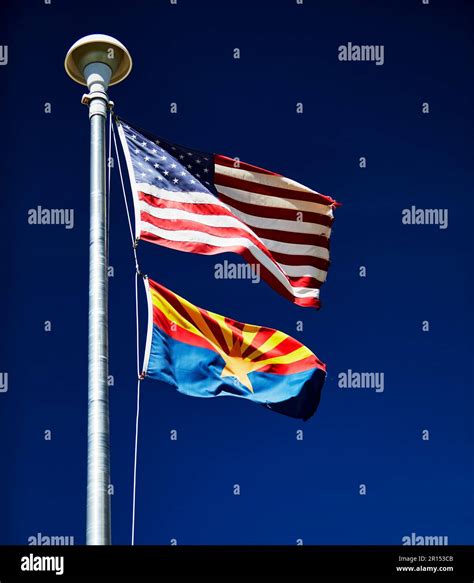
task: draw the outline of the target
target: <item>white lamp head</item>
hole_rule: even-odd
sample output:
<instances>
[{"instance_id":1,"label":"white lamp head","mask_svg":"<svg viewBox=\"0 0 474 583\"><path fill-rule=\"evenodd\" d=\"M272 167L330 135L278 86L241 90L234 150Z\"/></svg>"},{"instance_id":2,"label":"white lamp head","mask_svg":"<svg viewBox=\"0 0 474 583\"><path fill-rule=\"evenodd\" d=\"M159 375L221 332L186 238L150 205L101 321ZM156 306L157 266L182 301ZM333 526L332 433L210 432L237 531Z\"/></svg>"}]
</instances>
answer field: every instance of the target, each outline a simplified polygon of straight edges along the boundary
<instances>
[{"instance_id":1,"label":"white lamp head","mask_svg":"<svg viewBox=\"0 0 474 583\"><path fill-rule=\"evenodd\" d=\"M102 63L108 66L111 70L111 76L109 85L117 84L128 76L132 67L132 60L128 51L124 45L109 35L96 34L83 37L74 43L69 50L66 56L64 65L67 73L73 80L82 85L87 85L87 80L84 71L87 66L94 63Z\"/></svg>"}]
</instances>

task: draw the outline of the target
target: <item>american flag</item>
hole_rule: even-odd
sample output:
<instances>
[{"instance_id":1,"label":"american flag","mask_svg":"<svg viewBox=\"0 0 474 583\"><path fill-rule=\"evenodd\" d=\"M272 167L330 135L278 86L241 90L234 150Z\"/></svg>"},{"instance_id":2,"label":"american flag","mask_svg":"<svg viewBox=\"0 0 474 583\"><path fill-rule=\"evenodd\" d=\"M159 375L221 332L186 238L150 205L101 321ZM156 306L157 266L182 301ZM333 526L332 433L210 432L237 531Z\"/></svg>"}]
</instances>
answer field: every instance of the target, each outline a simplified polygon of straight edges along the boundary
<instances>
[{"instance_id":1,"label":"american flag","mask_svg":"<svg viewBox=\"0 0 474 583\"><path fill-rule=\"evenodd\" d=\"M319 307L319 288L326 279L329 263L329 241L333 219L333 208L338 205L334 200L279 174L222 155L207 153L177 145L138 129L123 120L117 119L118 129L126 160L133 192L137 238L183 251L204 254L234 252L243 256L251 265L259 265L262 277L275 289L297 305Z\"/></svg>"}]
</instances>

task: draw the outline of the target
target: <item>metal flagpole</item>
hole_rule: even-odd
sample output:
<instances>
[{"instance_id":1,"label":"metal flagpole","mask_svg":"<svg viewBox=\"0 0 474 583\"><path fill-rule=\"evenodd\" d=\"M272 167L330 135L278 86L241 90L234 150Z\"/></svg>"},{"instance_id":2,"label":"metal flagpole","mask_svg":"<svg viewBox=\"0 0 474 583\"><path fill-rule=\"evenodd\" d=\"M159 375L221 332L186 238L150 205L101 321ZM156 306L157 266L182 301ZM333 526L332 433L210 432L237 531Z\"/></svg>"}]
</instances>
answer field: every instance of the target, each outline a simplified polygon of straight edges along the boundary
<instances>
[{"instance_id":1,"label":"metal flagpole","mask_svg":"<svg viewBox=\"0 0 474 583\"><path fill-rule=\"evenodd\" d=\"M104 35L89 35L79 40L69 49L65 61L66 72L73 80L88 87L89 94L83 96L82 102L89 106L90 131L90 229L89 252L89 328L88 351L88 409L87 514L86 545L111 545L110 499L109 495L110 471L108 376L108 313L107 240L105 127L108 107L107 86L118 83L129 74L132 64L131 58L126 48L114 38Z\"/></svg>"}]
</instances>

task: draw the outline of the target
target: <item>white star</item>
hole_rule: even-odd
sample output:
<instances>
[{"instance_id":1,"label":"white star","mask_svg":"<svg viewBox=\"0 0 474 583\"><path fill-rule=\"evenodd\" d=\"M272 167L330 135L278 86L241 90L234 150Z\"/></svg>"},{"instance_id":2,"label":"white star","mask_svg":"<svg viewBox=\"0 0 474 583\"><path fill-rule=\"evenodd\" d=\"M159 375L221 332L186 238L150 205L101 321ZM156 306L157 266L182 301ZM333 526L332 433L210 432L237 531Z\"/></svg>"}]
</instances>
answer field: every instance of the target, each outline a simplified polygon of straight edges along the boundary
<instances>
[{"instance_id":1,"label":"white star","mask_svg":"<svg viewBox=\"0 0 474 583\"><path fill-rule=\"evenodd\" d=\"M174 178L173 181L174 184L176 184L180 181L176 178Z\"/></svg>"},{"instance_id":2,"label":"white star","mask_svg":"<svg viewBox=\"0 0 474 583\"><path fill-rule=\"evenodd\" d=\"M193 165L189 164L186 166L190 169L193 167L191 166Z\"/></svg>"},{"instance_id":3,"label":"white star","mask_svg":"<svg viewBox=\"0 0 474 583\"><path fill-rule=\"evenodd\" d=\"M201 178L202 177L198 174L196 174L197 178Z\"/></svg>"},{"instance_id":4,"label":"white star","mask_svg":"<svg viewBox=\"0 0 474 583\"><path fill-rule=\"evenodd\" d=\"M190 182L191 184L195 184L196 181L195 180L191 180Z\"/></svg>"},{"instance_id":5,"label":"white star","mask_svg":"<svg viewBox=\"0 0 474 583\"><path fill-rule=\"evenodd\" d=\"M157 153L157 150L156 149L152 149L152 153L155 154Z\"/></svg>"},{"instance_id":6,"label":"white star","mask_svg":"<svg viewBox=\"0 0 474 583\"><path fill-rule=\"evenodd\" d=\"M138 148L137 150L136 148L134 151L135 154L138 154L139 152Z\"/></svg>"},{"instance_id":7,"label":"white star","mask_svg":"<svg viewBox=\"0 0 474 583\"><path fill-rule=\"evenodd\" d=\"M166 176L168 176L169 173L170 172L166 170L162 173Z\"/></svg>"},{"instance_id":8,"label":"white star","mask_svg":"<svg viewBox=\"0 0 474 583\"><path fill-rule=\"evenodd\" d=\"M208 173L208 169L206 168L204 168L204 173Z\"/></svg>"},{"instance_id":9,"label":"white star","mask_svg":"<svg viewBox=\"0 0 474 583\"><path fill-rule=\"evenodd\" d=\"M160 140L156 140L155 142L158 146L160 144Z\"/></svg>"},{"instance_id":10,"label":"white star","mask_svg":"<svg viewBox=\"0 0 474 583\"><path fill-rule=\"evenodd\" d=\"M161 181L163 180L163 177L162 176L158 176L158 180Z\"/></svg>"},{"instance_id":11,"label":"white star","mask_svg":"<svg viewBox=\"0 0 474 583\"><path fill-rule=\"evenodd\" d=\"M200 164L201 162L202 161L198 159L197 158L196 163Z\"/></svg>"},{"instance_id":12,"label":"white star","mask_svg":"<svg viewBox=\"0 0 474 583\"><path fill-rule=\"evenodd\" d=\"M176 168L177 166L174 162L172 165L171 163L171 168Z\"/></svg>"},{"instance_id":13,"label":"white star","mask_svg":"<svg viewBox=\"0 0 474 583\"><path fill-rule=\"evenodd\" d=\"M143 146L147 145L146 144L146 142L144 141L140 144Z\"/></svg>"},{"instance_id":14,"label":"white star","mask_svg":"<svg viewBox=\"0 0 474 583\"><path fill-rule=\"evenodd\" d=\"M155 168L159 168L161 166L157 163L155 163L154 166Z\"/></svg>"},{"instance_id":15,"label":"white star","mask_svg":"<svg viewBox=\"0 0 474 583\"><path fill-rule=\"evenodd\" d=\"M185 157L182 153L179 157L181 160L185 158Z\"/></svg>"},{"instance_id":16,"label":"white star","mask_svg":"<svg viewBox=\"0 0 474 583\"><path fill-rule=\"evenodd\" d=\"M144 159L146 162L150 160L151 159L147 156L146 155Z\"/></svg>"},{"instance_id":17,"label":"white star","mask_svg":"<svg viewBox=\"0 0 474 583\"><path fill-rule=\"evenodd\" d=\"M187 174L185 173L187 172L184 171L180 172L181 177L182 176L185 176Z\"/></svg>"},{"instance_id":18,"label":"white star","mask_svg":"<svg viewBox=\"0 0 474 583\"><path fill-rule=\"evenodd\" d=\"M132 139L136 139L136 135L134 134L132 134L131 137Z\"/></svg>"},{"instance_id":19,"label":"white star","mask_svg":"<svg viewBox=\"0 0 474 583\"><path fill-rule=\"evenodd\" d=\"M165 159L166 161L166 156L163 155L159 158L164 161Z\"/></svg>"},{"instance_id":20,"label":"white star","mask_svg":"<svg viewBox=\"0 0 474 583\"><path fill-rule=\"evenodd\" d=\"M188 152L188 154L187 152L188 156L192 156L193 155L192 152Z\"/></svg>"}]
</instances>

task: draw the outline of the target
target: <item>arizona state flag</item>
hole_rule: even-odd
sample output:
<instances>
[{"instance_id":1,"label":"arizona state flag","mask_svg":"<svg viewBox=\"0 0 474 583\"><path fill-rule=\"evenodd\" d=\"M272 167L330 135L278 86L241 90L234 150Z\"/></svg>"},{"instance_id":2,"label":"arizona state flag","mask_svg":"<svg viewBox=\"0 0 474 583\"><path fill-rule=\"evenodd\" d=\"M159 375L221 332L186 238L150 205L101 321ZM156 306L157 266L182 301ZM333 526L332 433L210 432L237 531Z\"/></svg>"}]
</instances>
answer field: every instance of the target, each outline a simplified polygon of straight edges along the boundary
<instances>
[{"instance_id":1,"label":"arizona state flag","mask_svg":"<svg viewBox=\"0 0 474 583\"><path fill-rule=\"evenodd\" d=\"M269 328L239 322L197 307L154 281L146 278L145 283L148 298L149 320L144 365L144 376L165 382L175 387L179 392L196 397L234 396L257 402L272 410L289 416L306 420L312 416L317 408L326 373L326 367L307 347L285 333Z\"/></svg>"}]
</instances>

